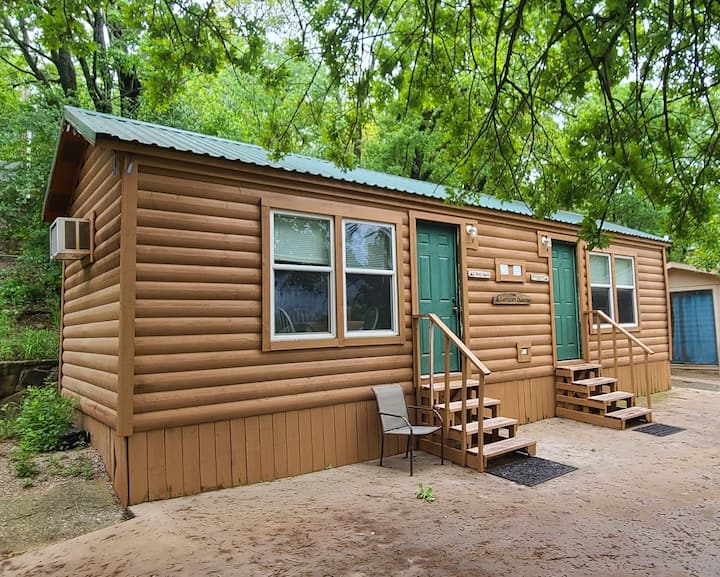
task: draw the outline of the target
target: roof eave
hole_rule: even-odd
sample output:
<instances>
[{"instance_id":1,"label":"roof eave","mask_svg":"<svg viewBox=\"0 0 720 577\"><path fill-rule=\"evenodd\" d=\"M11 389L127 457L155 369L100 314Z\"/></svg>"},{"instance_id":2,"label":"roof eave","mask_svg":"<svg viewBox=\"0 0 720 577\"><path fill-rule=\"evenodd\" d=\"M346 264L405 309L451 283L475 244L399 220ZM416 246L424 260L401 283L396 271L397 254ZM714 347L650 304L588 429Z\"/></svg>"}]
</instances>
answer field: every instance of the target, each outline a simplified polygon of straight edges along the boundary
<instances>
[{"instance_id":1,"label":"roof eave","mask_svg":"<svg viewBox=\"0 0 720 577\"><path fill-rule=\"evenodd\" d=\"M95 140L95 133L89 134L86 126L83 131L76 130L76 120L72 119L66 109L51 169L45 196L43 210L43 221L49 222L60 216L65 216L73 193L76 188L83 156L88 145L93 144Z\"/></svg>"}]
</instances>

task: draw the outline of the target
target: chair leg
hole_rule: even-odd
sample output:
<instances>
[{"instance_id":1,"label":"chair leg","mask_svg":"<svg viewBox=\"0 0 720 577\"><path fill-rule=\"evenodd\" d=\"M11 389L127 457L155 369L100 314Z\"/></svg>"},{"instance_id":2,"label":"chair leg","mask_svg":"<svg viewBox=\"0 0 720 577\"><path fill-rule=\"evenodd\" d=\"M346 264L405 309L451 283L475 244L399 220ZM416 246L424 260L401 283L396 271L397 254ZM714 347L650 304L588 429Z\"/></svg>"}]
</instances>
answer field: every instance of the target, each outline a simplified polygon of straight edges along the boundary
<instances>
[{"instance_id":1,"label":"chair leg","mask_svg":"<svg viewBox=\"0 0 720 577\"><path fill-rule=\"evenodd\" d=\"M441 465L444 465L444 426L440 428L441 434L441 446L440 451L441 455Z\"/></svg>"},{"instance_id":2,"label":"chair leg","mask_svg":"<svg viewBox=\"0 0 720 577\"><path fill-rule=\"evenodd\" d=\"M406 443L406 448L405 457L407 460L409 452L410 448L410 438L409 436Z\"/></svg>"},{"instance_id":3,"label":"chair leg","mask_svg":"<svg viewBox=\"0 0 720 577\"><path fill-rule=\"evenodd\" d=\"M382 466L383 461L384 445L384 439L385 435L381 432L381 446L380 459L379 466Z\"/></svg>"},{"instance_id":4,"label":"chair leg","mask_svg":"<svg viewBox=\"0 0 720 577\"><path fill-rule=\"evenodd\" d=\"M413 436L411 432L408 439L409 445L410 470L410 476L413 476Z\"/></svg>"}]
</instances>

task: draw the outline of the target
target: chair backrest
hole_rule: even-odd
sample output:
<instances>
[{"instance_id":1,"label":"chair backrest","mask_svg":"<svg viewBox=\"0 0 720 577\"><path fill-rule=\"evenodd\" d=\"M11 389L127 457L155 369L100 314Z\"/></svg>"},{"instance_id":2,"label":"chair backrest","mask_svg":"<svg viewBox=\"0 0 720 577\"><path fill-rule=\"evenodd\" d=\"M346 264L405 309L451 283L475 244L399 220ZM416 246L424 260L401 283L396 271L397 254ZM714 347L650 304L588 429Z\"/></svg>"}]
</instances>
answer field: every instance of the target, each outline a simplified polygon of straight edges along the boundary
<instances>
[{"instance_id":1,"label":"chair backrest","mask_svg":"<svg viewBox=\"0 0 720 577\"><path fill-rule=\"evenodd\" d=\"M402 387L398 384L391 384L372 387L372 390L377 402L379 412L392 414L401 416L409 420L406 402ZM386 415L380 415L381 422L383 433L407 426L406 422L399 418Z\"/></svg>"},{"instance_id":2,"label":"chair backrest","mask_svg":"<svg viewBox=\"0 0 720 577\"><path fill-rule=\"evenodd\" d=\"M292 321L289 315L286 310L280 307L277 307L275 313L275 334L288 333L294 333L295 329Z\"/></svg>"},{"instance_id":3,"label":"chair backrest","mask_svg":"<svg viewBox=\"0 0 720 577\"><path fill-rule=\"evenodd\" d=\"M375 330L377 326L379 315L379 310L377 306L372 306L367 309L364 318L363 330Z\"/></svg>"}]
</instances>

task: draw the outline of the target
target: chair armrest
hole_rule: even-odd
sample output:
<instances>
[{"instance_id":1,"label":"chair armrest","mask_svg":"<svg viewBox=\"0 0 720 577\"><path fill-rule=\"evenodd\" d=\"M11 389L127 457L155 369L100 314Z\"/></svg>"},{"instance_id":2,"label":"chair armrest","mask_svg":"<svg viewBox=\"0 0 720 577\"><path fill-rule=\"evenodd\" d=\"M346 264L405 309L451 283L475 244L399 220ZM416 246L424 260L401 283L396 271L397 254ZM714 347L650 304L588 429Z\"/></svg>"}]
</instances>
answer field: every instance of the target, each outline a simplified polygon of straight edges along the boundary
<instances>
[{"instance_id":1,"label":"chair armrest","mask_svg":"<svg viewBox=\"0 0 720 577\"><path fill-rule=\"evenodd\" d=\"M410 405L406 408L410 409L414 409L423 411L428 412L433 412L436 417L438 418L442 425L444 425L444 421L441 415L437 409L428 407L414 405Z\"/></svg>"},{"instance_id":2,"label":"chair armrest","mask_svg":"<svg viewBox=\"0 0 720 577\"><path fill-rule=\"evenodd\" d=\"M383 416L381 415L389 416L397 418L402 419L408 427L412 430L413 426L404 416L396 414L382 412L378 412L378 415Z\"/></svg>"}]
</instances>

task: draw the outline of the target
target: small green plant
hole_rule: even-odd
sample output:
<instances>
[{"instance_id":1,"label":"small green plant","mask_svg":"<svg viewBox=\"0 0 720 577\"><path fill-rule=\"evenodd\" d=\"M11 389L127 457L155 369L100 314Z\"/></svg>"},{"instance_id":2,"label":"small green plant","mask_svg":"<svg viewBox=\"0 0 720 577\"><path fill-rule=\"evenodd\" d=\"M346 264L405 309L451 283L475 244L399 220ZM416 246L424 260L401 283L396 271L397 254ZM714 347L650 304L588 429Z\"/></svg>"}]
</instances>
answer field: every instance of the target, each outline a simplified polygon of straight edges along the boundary
<instances>
[{"instance_id":1,"label":"small green plant","mask_svg":"<svg viewBox=\"0 0 720 577\"><path fill-rule=\"evenodd\" d=\"M13 403L8 403L0 407L0 440L10 439L14 437L16 433L15 422L19 408L17 404Z\"/></svg>"},{"instance_id":2,"label":"small green plant","mask_svg":"<svg viewBox=\"0 0 720 577\"><path fill-rule=\"evenodd\" d=\"M92 461L86 455L78 455L74 458L63 455L60 459L55 455L46 459L45 464L47 473L52 476L69 477L81 478L87 480L91 480L95 478L95 472Z\"/></svg>"},{"instance_id":3,"label":"small green plant","mask_svg":"<svg viewBox=\"0 0 720 577\"><path fill-rule=\"evenodd\" d=\"M95 470L92 462L87 456L81 455L68 465L66 466L61 474L63 476L80 478L86 480L91 480L95 478Z\"/></svg>"},{"instance_id":4,"label":"small green plant","mask_svg":"<svg viewBox=\"0 0 720 577\"><path fill-rule=\"evenodd\" d=\"M75 403L61 396L57 388L53 386L29 387L26 392L26 396L21 409L15 421L15 429L20 440L19 445L23 450L29 453L52 451L58 447L63 433L73 421Z\"/></svg>"},{"instance_id":5,"label":"small green plant","mask_svg":"<svg viewBox=\"0 0 720 577\"><path fill-rule=\"evenodd\" d=\"M24 449L22 446L16 446L11 451L10 458L16 477L21 478L29 478L35 476L37 473L37 467L33 459L33 453Z\"/></svg>"},{"instance_id":6,"label":"small green plant","mask_svg":"<svg viewBox=\"0 0 720 577\"><path fill-rule=\"evenodd\" d=\"M423 500L429 503L434 502L436 498L433 494L433 489L429 486L424 488L422 483L419 483L416 492L416 498Z\"/></svg>"}]
</instances>

